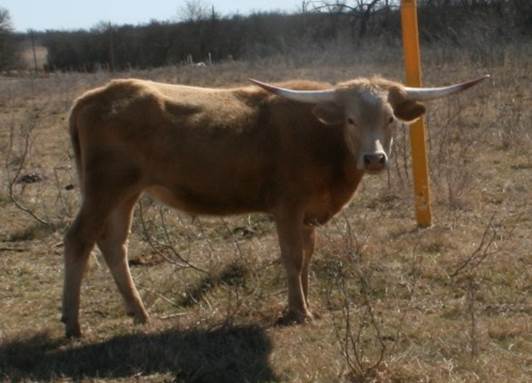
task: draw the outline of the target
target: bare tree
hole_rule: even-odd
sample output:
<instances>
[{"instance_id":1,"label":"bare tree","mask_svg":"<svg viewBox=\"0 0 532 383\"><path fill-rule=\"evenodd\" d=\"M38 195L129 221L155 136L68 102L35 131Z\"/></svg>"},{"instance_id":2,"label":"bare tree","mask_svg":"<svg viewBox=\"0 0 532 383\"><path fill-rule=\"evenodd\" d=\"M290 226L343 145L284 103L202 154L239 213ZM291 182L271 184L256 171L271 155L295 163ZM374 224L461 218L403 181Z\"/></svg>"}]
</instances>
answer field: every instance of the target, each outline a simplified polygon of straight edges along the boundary
<instances>
[{"instance_id":1,"label":"bare tree","mask_svg":"<svg viewBox=\"0 0 532 383\"><path fill-rule=\"evenodd\" d=\"M189 22L199 21L208 19L211 15L215 13L214 8L206 3L202 0L188 0L178 9L178 18L180 21Z\"/></svg>"},{"instance_id":2,"label":"bare tree","mask_svg":"<svg viewBox=\"0 0 532 383\"><path fill-rule=\"evenodd\" d=\"M9 12L7 9L0 7L0 69L4 69L8 68L12 66L16 63L17 54L15 45L13 39L12 33L13 29Z\"/></svg>"},{"instance_id":3,"label":"bare tree","mask_svg":"<svg viewBox=\"0 0 532 383\"><path fill-rule=\"evenodd\" d=\"M391 6L389 0L338 0L334 1L312 1L315 10L334 14L348 14L351 18L351 27L353 32L357 31L358 38L363 38L366 34L368 29L368 25L372 16L379 10L387 9Z\"/></svg>"},{"instance_id":4,"label":"bare tree","mask_svg":"<svg viewBox=\"0 0 532 383\"><path fill-rule=\"evenodd\" d=\"M12 28L10 16L8 10L4 8L0 8L0 32L11 32Z\"/></svg>"}]
</instances>

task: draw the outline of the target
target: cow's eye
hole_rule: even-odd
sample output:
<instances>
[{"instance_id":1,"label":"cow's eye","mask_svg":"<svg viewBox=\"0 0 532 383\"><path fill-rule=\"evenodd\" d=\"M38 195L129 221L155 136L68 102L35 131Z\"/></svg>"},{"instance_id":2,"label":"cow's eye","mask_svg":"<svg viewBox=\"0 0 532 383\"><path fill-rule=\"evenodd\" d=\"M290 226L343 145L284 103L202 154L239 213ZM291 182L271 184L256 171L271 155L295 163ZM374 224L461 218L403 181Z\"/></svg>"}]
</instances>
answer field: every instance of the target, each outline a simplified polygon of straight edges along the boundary
<instances>
[{"instance_id":1,"label":"cow's eye","mask_svg":"<svg viewBox=\"0 0 532 383\"><path fill-rule=\"evenodd\" d=\"M390 124L394 121L394 117L392 116L390 116L388 122L388 124Z\"/></svg>"},{"instance_id":2,"label":"cow's eye","mask_svg":"<svg viewBox=\"0 0 532 383\"><path fill-rule=\"evenodd\" d=\"M347 123L353 125L355 124L354 120L351 118L347 118Z\"/></svg>"}]
</instances>

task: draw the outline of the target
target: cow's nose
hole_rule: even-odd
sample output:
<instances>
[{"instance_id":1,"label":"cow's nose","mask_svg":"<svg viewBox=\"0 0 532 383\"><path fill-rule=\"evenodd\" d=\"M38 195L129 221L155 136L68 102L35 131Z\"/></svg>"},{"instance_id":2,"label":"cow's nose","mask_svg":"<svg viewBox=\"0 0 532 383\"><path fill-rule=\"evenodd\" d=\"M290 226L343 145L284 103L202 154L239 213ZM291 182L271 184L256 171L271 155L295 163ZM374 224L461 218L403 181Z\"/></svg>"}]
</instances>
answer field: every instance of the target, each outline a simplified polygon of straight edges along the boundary
<instances>
[{"instance_id":1,"label":"cow's nose","mask_svg":"<svg viewBox=\"0 0 532 383\"><path fill-rule=\"evenodd\" d=\"M363 156L364 164L367 170L372 170L376 171L381 170L385 167L387 162L387 158L386 154L381 152L382 153L378 153L366 154Z\"/></svg>"}]
</instances>

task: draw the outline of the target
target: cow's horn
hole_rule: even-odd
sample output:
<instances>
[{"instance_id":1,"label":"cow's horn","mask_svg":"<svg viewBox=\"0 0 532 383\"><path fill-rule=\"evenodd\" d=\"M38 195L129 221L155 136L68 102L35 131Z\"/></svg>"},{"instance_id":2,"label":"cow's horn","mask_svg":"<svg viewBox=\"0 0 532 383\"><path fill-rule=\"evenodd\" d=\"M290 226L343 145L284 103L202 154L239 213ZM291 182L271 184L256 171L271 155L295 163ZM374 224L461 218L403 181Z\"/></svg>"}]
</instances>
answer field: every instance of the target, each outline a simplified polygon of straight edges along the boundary
<instances>
[{"instance_id":1,"label":"cow's horn","mask_svg":"<svg viewBox=\"0 0 532 383\"><path fill-rule=\"evenodd\" d=\"M335 99L335 89L321 90L293 90L279 87L269 84L253 79L248 79L252 82L268 91L285 98L296 101L306 103L311 103L316 104L320 103L333 102Z\"/></svg>"},{"instance_id":2,"label":"cow's horn","mask_svg":"<svg viewBox=\"0 0 532 383\"><path fill-rule=\"evenodd\" d=\"M485 75L485 76L472 80L448 86L443 87L427 88L419 87L421 88L406 87L404 88L407 94L407 98L411 100L420 101L425 101L439 98L449 96L449 95L463 91L490 77L490 75Z\"/></svg>"}]
</instances>

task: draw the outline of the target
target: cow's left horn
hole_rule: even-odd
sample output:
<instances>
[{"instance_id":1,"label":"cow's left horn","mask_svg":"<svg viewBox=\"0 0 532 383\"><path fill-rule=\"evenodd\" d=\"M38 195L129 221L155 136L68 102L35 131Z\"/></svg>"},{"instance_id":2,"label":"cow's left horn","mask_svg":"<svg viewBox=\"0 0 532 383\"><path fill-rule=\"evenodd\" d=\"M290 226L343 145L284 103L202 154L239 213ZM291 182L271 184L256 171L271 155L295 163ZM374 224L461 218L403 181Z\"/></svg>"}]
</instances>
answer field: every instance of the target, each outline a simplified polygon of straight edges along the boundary
<instances>
[{"instance_id":1,"label":"cow's left horn","mask_svg":"<svg viewBox=\"0 0 532 383\"><path fill-rule=\"evenodd\" d=\"M422 88L404 87L405 92L406 91L408 99L418 101L424 101L431 100L448 96L452 94L460 92L469 88L486 79L490 77L490 75L485 75L485 76L472 80L448 86L443 87L427 88Z\"/></svg>"},{"instance_id":2,"label":"cow's left horn","mask_svg":"<svg viewBox=\"0 0 532 383\"><path fill-rule=\"evenodd\" d=\"M295 90L279 87L269 84L253 79L249 79L250 81L268 91L288 99L300 102L307 103L311 103L316 104L321 103L334 102L336 94L334 89L320 90Z\"/></svg>"}]
</instances>

